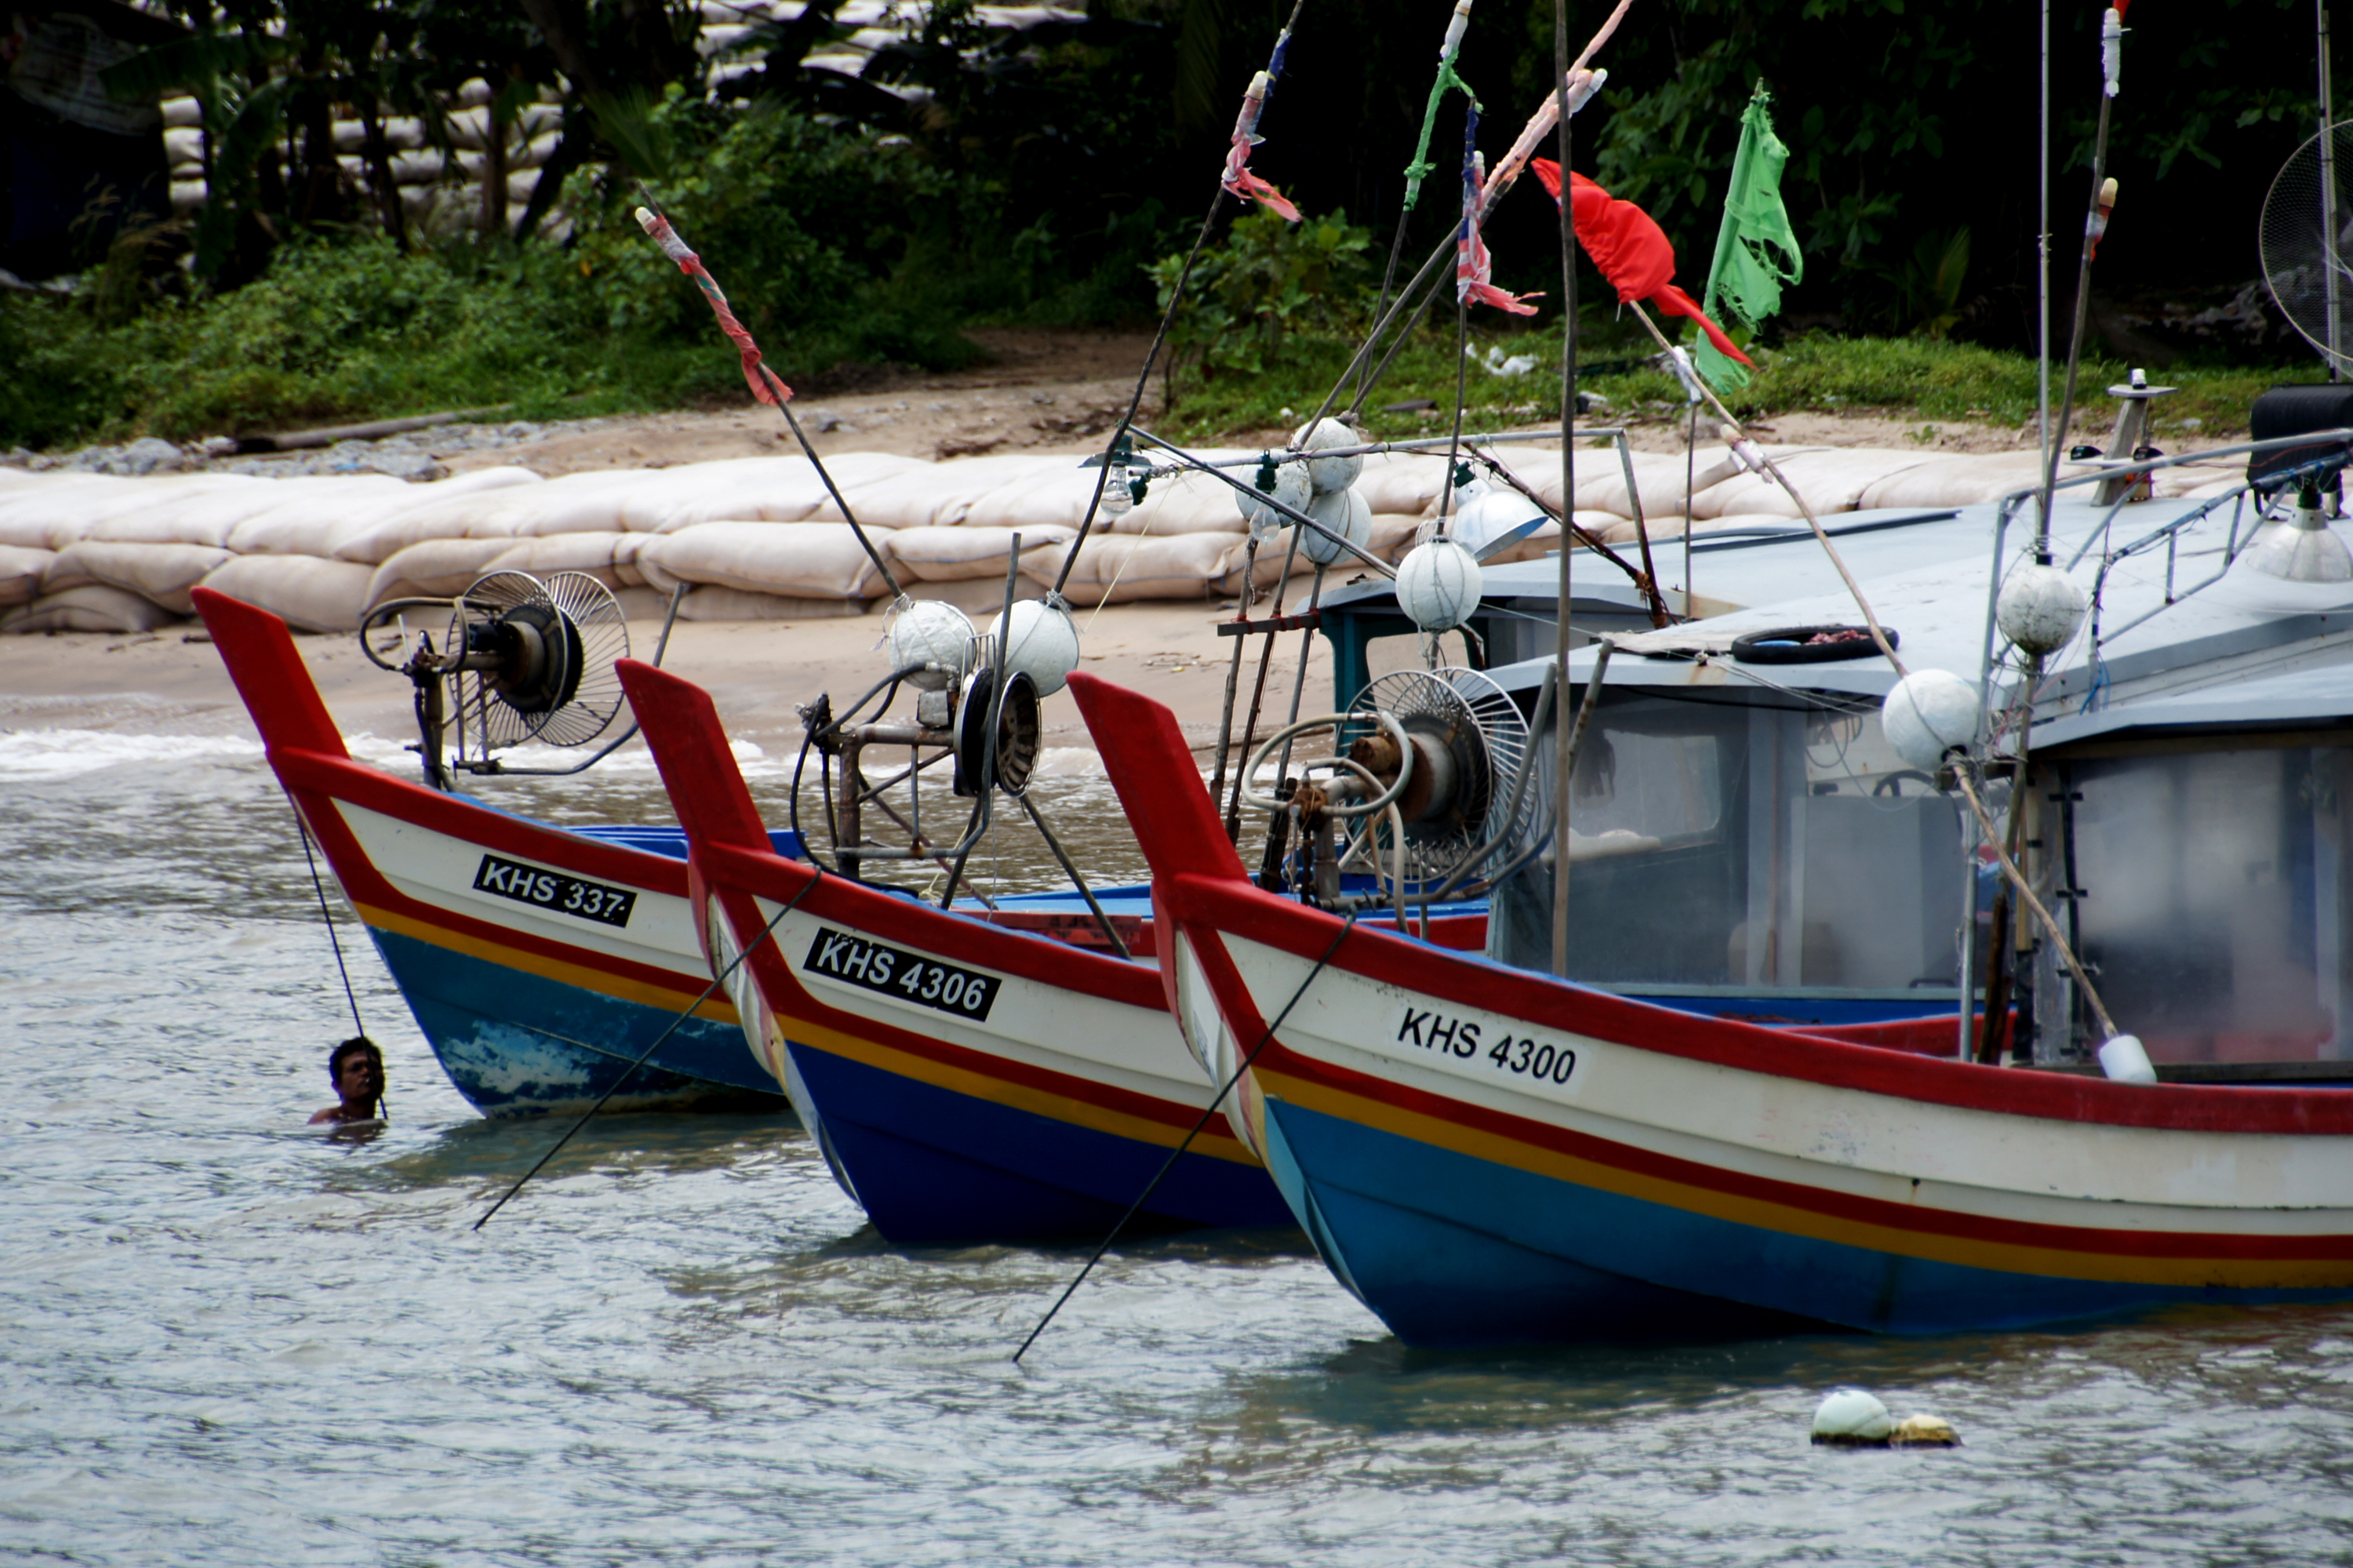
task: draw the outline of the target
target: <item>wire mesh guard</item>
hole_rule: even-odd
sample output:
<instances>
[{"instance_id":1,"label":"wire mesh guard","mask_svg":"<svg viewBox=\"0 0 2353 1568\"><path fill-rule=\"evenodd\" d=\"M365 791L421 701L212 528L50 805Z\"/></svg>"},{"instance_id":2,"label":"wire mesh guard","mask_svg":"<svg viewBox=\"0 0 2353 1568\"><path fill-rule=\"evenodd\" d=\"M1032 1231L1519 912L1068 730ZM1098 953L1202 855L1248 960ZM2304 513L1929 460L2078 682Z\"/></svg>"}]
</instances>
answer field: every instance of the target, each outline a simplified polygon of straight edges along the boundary
<instances>
[{"instance_id":1,"label":"wire mesh guard","mask_svg":"<svg viewBox=\"0 0 2353 1568\"><path fill-rule=\"evenodd\" d=\"M499 656L492 667L463 669L451 676L462 747L468 737L484 753L533 739L555 747L580 746L606 730L618 711L624 695L614 663L629 652L625 617L613 595L594 577L577 572L555 572L543 580L512 571L486 575L467 590L450 638L471 650L488 640Z\"/></svg>"},{"instance_id":2,"label":"wire mesh guard","mask_svg":"<svg viewBox=\"0 0 2353 1568\"><path fill-rule=\"evenodd\" d=\"M1402 725L1425 757L1439 761L1438 778L1417 779L1400 805L1405 817L1404 874L1409 885L1452 876L1485 843L1510 828L1495 853L1507 856L1539 831L1544 792L1533 787L1519 791L1515 810L1513 788L1531 747L1527 721L1511 697L1484 674L1461 667L1400 671L1378 677L1366 686L1355 705L1386 713ZM1385 874L1391 864L1392 827L1383 812L1367 822L1377 865Z\"/></svg>"},{"instance_id":3,"label":"wire mesh guard","mask_svg":"<svg viewBox=\"0 0 2353 1568\"><path fill-rule=\"evenodd\" d=\"M2284 163L2265 199L2259 224L2259 251L2267 288L2291 324L2343 371L2353 372L2353 121L2335 125L2327 132L2325 151L2321 133L2312 136Z\"/></svg>"}]
</instances>

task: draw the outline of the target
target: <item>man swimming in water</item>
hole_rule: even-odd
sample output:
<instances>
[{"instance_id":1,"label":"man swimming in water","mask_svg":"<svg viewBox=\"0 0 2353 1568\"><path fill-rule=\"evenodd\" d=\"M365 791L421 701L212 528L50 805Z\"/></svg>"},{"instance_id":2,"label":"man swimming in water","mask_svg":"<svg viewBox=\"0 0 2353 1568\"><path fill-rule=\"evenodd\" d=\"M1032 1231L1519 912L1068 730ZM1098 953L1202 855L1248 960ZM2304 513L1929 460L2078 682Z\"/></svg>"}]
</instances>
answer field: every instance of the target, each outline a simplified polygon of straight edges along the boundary
<instances>
[{"instance_id":1,"label":"man swimming in water","mask_svg":"<svg viewBox=\"0 0 2353 1568\"><path fill-rule=\"evenodd\" d=\"M340 1104L319 1110L310 1119L311 1125L359 1123L382 1119L379 1103L385 1086L382 1056L376 1045L363 1035L343 1042L332 1053L328 1065L332 1083L340 1097Z\"/></svg>"}]
</instances>

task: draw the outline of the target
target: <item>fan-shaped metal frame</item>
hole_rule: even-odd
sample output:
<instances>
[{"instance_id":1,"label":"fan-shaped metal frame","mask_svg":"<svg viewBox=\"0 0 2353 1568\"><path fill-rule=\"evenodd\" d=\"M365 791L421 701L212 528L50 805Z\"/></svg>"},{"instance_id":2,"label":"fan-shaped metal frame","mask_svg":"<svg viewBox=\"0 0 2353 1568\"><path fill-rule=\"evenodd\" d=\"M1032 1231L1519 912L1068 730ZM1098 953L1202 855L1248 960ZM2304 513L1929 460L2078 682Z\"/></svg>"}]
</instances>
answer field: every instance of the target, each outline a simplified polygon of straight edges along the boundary
<instances>
[{"instance_id":1,"label":"fan-shaped metal frame","mask_svg":"<svg viewBox=\"0 0 2353 1568\"><path fill-rule=\"evenodd\" d=\"M1536 789L1521 790L1516 813L1512 812L1512 785L1531 751L1528 724L1514 700L1485 674L1462 667L1398 671L1377 678L1360 693L1352 708L1387 713L1424 746L1442 746L1454 760L1453 807L1440 815L1405 822L1404 866L1408 883L1426 883L1451 876L1483 844L1504 833L1498 853L1509 854L1538 831L1544 805ZM1385 814L1366 820L1375 863L1385 869L1391 864L1390 829Z\"/></svg>"},{"instance_id":2,"label":"fan-shaped metal frame","mask_svg":"<svg viewBox=\"0 0 2353 1568\"><path fill-rule=\"evenodd\" d=\"M2324 191L2322 133L2316 132L2288 156L2273 181L2259 218L2259 253L2267 289L2291 325L2343 372L2353 373L2353 120L2333 125L2327 133L2329 191ZM2336 278L2337 345L2329 344L2329 275ZM2333 259L2327 238L2330 217L2337 229Z\"/></svg>"},{"instance_id":3,"label":"fan-shaped metal frame","mask_svg":"<svg viewBox=\"0 0 2353 1568\"><path fill-rule=\"evenodd\" d=\"M537 639L550 667L541 691L524 698L501 689L497 672L470 668L450 675L461 756L469 741L484 755L535 739L558 747L581 746L607 729L624 702L615 662L629 652L625 615L606 585L583 572L557 572L543 580L519 571L501 571L481 577L461 595L450 629L449 646L468 647L470 631L505 621L525 630Z\"/></svg>"}]
</instances>

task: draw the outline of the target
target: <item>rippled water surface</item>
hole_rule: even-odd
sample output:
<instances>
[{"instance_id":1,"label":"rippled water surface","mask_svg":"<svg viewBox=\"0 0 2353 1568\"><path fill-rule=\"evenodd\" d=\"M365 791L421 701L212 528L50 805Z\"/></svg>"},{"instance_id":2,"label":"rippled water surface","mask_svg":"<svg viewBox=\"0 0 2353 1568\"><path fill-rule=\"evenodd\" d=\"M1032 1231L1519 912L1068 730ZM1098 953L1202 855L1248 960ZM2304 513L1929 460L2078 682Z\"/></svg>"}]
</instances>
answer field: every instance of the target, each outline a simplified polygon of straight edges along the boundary
<instances>
[{"instance_id":1,"label":"rippled water surface","mask_svg":"<svg viewBox=\"0 0 2353 1568\"><path fill-rule=\"evenodd\" d=\"M363 1017L389 1051L394 1124L374 1142L339 1142L301 1125L327 1096L322 1057L351 1022L290 812L251 748L0 735L0 1559L111 1563L817 1562L833 1563L2070 1563L2344 1561L2353 1542L2353 1313L2294 1310L2179 1316L2095 1331L1886 1341L1841 1337L1509 1356L1408 1354L1339 1290L1294 1234L1196 1235L1118 1248L1019 1369L1007 1356L1081 1261L1082 1249L899 1252L878 1242L788 1119L635 1117L601 1120L481 1234L469 1226L555 1130L480 1121L444 1082L362 936L342 926ZM1839 1453L1806 1444L1813 1403L1841 1383L1954 1421L1968 1445L1952 1453ZM1050 782L1049 809L1114 877L1134 871L1134 850L1100 782ZM643 769L575 792L516 786L522 809L565 818L668 815ZM1007 845L1008 881L1037 867Z\"/></svg>"}]
</instances>

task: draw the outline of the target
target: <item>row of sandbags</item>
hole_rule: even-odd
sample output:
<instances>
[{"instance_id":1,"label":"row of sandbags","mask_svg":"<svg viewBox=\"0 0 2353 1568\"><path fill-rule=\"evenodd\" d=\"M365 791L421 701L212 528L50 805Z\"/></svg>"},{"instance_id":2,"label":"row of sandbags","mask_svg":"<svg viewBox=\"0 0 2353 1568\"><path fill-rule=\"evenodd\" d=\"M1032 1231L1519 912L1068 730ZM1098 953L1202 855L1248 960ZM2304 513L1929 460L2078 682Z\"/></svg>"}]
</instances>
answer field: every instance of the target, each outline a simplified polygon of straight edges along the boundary
<instances>
[{"instance_id":1,"label":"row of sandbags","mask_svg":"<svg viewBox=\"0 0 2353 1568\"><path fill-rule=\"evenodd\" d=\"M1084 540L1063 573L1099 476L1071 455L1019 454L939 462L869 452L832 458L823 475L804 457L742 459L655 470L597 471L545 481L523 468L494 468L426 485L375 475L272 479L206 473L140 479L0 469L0 630L140 630L190 613L190 592L200 582L267 607L306 630L349 630L370 607L398 598L451 596L490 571L585 571L629 599L688 589L681 612L697 620L860 614L888 589L875 555L907 590L976 607L1000 598L1018 536L1018 575L1035 590L1058 580L1076 604L1233 595L1309 564L1275 545L1253 556L1229 485L1195 471L1153 479L1145 499ZM1612 543L1633 539L1635 499L1652 534L1716 530L1798 514L1787 492L1738 468L1720 446L1685 457L1580 448L1576 456L1577 522ZM1767 450L1819 513L1866 507L1958 505L1990 499L2033 482L2033 453L1976 456L1786 447ZM1371 554L1393 562L1429 532L1447 488L1447 461L1436 455L1375 454L1354 488L1372 512ZM1555 506L1564 488L1558 449L1504 448L1515 476ZM2160 476L2160 493L2190 493L2232 482L2213 471L2178 470ZM1557 545L1550 524L1495 560L1539 555ZM1257 453L1200 453L1252 479ZM872 556L847 524L842 501L865 528Z\"/></svg>"}]
</instances>

